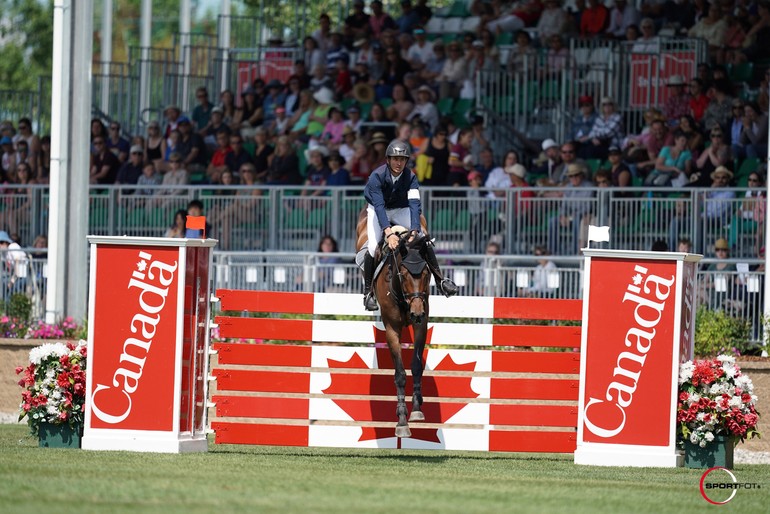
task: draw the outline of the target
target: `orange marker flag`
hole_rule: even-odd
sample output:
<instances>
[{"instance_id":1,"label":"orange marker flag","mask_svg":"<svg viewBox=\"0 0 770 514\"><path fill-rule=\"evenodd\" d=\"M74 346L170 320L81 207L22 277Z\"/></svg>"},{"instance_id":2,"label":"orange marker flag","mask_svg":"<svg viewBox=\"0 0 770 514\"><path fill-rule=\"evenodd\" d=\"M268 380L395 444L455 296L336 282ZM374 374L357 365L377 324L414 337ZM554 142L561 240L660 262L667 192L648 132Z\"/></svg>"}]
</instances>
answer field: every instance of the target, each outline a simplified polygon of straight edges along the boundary
<instances>
[{"instance_id":1,"label":"orange marker flag","mask_svg":"<svg viewBox=\"0 0 770 514\"><path fill-rule=\"evenodd\" d=\"M186 229L193 229L202 230L202 238L205 239L206 237L205 233L206 223L206 216L190 216L188 215L186 219Z\"/></svg>"}]
</instances>

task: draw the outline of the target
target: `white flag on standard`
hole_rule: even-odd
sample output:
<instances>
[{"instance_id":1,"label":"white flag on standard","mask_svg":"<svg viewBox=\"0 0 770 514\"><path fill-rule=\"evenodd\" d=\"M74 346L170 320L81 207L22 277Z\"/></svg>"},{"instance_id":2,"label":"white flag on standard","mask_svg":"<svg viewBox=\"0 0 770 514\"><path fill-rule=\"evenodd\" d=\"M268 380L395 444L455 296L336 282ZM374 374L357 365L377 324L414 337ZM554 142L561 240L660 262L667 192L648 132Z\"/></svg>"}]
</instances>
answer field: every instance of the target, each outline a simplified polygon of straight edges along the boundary
<instances>
[{"instance_id":1,"label":"white flag on standard","mask_svg":"<svg viewBox=\"0 0 770 514\"><path fill-rule=\"evenodd\" d=\"M588 230L588 241L603 242L610 242L610 237L609 233L610 227L608 226L597 226L589 225Z\"/></svg>"}]
</instances>

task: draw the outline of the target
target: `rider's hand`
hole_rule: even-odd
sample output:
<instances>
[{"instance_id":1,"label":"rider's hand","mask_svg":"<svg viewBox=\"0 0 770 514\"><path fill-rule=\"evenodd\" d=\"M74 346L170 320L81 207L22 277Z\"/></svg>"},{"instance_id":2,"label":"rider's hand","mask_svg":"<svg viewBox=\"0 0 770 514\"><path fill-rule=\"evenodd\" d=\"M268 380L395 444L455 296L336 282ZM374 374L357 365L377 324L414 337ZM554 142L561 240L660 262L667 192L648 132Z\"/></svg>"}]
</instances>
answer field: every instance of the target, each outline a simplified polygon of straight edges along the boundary
<instances>
[{"instance_id":1,"label":"rider's hand","mask_svg":"<svg viewBox=\"0 0 770 514\"><path fill-rule=\"evenodd\" d=\"M388 245L391 250L396 250L398 247L400 239L399 238L395 233L392 233L385 237L387 237L387 241Z\"/></svg>"}]
</instances>

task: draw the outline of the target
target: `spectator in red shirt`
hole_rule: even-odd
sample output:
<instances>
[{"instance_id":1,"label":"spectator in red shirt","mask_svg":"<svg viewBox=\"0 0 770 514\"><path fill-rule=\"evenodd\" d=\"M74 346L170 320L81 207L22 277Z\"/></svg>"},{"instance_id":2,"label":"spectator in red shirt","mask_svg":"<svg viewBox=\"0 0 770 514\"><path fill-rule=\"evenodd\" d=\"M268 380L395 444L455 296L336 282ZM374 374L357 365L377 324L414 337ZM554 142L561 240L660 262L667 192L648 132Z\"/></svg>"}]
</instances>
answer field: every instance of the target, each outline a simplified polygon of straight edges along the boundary
<instances>
[{"instance_id":1,"label":"spectator in red shirt","mask_svg":"<svg viewBox=\"0 0 770 514\"><path fill-rule=\"evenodd\" d=\"M609 16L609 10L598 0L588 0L588 6L583 12L580 21L580 32L581 36L587 36L596 35L602 33L608 24Z\"/></svg>"},{"instance_id":2,"label":"spectator in red shirt","mask_svg":"<svg viewBox=\"0 0 770 514\"><path fill-rule=\"evenodd\" d=\"M232 152L232 148L230 145L230 134L225 130L221 130L216 134L217 147L207 168L207 175L212 183L219 183L223 172L228 169L226 162L226 156Z\"/></svg>"},{"instance_id":3,"label":"spectator in red shirt","mask_svg":"<svg viewBox=\"0 0 770 514\"><path fill-rule=\"evenodd\" d=\"M471 145L473 138L473 131L469 128L465 128L460 131L457 144L452 146L449 158L449 173L447 179L447 185L458 186L468 186L468 174L473 168L473 161L471 153Z\"/></svg>"},{"instance_id":4,"label":"spectator in red shirt","mask_svg":"<svg viewBox=\"0 0 770 514\"><path fill-rule=\"evenodd\" d=\"M704 89L704 84L701 78L692 78L689 85L691 97L689 104L691 112L691 114L695 121L700 123L709 104L710 100Z\"/></svg>"}]
</instances>

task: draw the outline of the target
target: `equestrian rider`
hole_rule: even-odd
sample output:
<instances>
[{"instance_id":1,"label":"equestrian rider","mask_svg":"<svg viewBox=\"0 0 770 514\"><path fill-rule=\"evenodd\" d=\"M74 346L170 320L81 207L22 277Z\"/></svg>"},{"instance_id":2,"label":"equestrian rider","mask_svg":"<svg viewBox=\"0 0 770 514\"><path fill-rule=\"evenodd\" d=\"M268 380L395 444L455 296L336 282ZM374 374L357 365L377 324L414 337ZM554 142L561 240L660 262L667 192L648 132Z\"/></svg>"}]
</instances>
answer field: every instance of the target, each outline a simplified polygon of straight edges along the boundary
<instances>
[{"instance_id":1,"label":"equestrian rider","mask_svg":"<svg viewBox=\"0 0 770 514\"><path fill-rule=\"evenodd\" d=\"M391 250L398 248L399 238L392 231L391 226L401 225L419 233L421 229L420 223L421 205L417 176L407 166L410 156L410 145L396 138L388 146L386 152L386 163L372 172L365 187L364 195L368 203L367 210L367 225L368 249L364 257L364 305L367 310L373 311L379 308L372 289L375 250L384 236ZM431 244L427 243L423 257L427 263L441 291L448 297L457 294L459 288L450 280L443 277Z\"/></svg>"}]
</instances>

